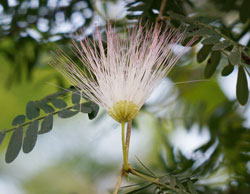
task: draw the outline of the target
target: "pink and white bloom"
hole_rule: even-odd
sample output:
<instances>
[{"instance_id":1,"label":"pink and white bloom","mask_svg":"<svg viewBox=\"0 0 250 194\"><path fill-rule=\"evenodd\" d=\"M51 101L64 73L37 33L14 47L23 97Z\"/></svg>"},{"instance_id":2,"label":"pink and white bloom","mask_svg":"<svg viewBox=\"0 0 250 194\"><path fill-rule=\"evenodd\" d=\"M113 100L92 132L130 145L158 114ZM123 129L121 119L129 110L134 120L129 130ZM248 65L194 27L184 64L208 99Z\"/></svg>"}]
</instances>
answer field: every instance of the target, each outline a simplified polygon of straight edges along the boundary
<instances>
[{"instance_id":1,"label":"pink and white bloom","mask_svg":"<svg viewBox=\"0 0 250 194\"><path fill-rule=\"evenodd\" d=\"M105 33L106 37L106 41L104 41L99 30L94 35L94 40L87 38L79 43L73 42L76 53L81 64L78 64L61 52L60 52L53 62L52 65L68 78L71 83L76 86L92 101L105 108L113 118L119 122L126 122L132 120L155 88L169 72L183 54L185 49L181 48L177 53L172 51L183 39L185 35L179 29L175 29L168 27L144 27L139 24L138 26L128 29L125 35L117 32L110 26L108 26Z\"/></svg>"}]
</instances>

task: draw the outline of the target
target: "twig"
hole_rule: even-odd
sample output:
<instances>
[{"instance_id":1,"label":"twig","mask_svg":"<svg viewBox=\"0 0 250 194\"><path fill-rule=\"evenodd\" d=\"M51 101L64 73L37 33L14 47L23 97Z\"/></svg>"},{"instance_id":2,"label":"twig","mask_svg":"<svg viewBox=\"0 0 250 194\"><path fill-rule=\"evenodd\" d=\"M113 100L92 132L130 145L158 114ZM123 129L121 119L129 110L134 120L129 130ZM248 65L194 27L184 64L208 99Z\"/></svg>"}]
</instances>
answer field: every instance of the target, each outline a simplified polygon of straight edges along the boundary
<instances>
[{"instance_id":1,"label":"twig","mask_svg":"<svg viewBox=\"0 0 250 194\"><path fill-rule=\"evenodd\" d=\"M117 179L117 180L113 194L118 194L119 190L121 186L123 174L124 174L123 169L120 171L120 173Z\"/></svg>"},{"instance_id":2,"label":"twig","mask_svg":"<svg viewBox=\"0 0 250 194\"><path fill-rule=\"evenodd\" d=\"M15 130L20 127L23 127L31 123L36 120L38 120L38 121L43 119L49 115L54 115L60 112L60 111L73 109L76 105L74 105L72 106L66 107L62 109L55 111L40 117L36 118L32 120L30 120L26 122L21 124L9 129L3 130L0 131L2 133L7 133Z\"/></svg>"},{"instance_id":3,"label":"twig","mask_svg":"<svg viewBox=\"0 0 250 194\"><path fill-rule=\"evenodd\" d=\"M160 8L159 14L157 18L157 22L158 21L162 20L163 16L163 13L167 4L167 0L162 0Z\"/></svg>"}]
</instances>

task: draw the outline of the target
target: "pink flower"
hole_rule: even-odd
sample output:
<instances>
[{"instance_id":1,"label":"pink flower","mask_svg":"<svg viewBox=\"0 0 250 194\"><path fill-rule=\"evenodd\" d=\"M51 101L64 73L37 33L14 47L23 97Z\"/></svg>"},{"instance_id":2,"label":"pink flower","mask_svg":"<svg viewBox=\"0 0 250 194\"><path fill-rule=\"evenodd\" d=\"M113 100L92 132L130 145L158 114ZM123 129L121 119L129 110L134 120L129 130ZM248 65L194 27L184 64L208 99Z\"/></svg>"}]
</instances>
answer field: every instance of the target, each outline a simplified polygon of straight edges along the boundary
<instances>
[{"instance_id":1,"label":"pink flower","mask_svg":"<svg viewBox=\"0 0 250 194\"><path fill-rule=\"evenodd\" d=\"M179 29L175 29L168 27L141 26L140 24L135 27L127 29L125 34L117 32L109 25L105 31L106 41L104 41L99 30L94 35L94 40L87 38L79 43L73 42L74 47L80 63L78 64L67 56L64 52L59 52L52 65L68 78L71 83L76 86L92 101L105 108L113 118L119 122L126 122L133 119L154 89L169 72L176 63L179 58L184 54L184 47L180 48L176 53L176 45L182 41L185 35ZM175 47L175 52L172 51Z\"/></svg>"}]
</instances>

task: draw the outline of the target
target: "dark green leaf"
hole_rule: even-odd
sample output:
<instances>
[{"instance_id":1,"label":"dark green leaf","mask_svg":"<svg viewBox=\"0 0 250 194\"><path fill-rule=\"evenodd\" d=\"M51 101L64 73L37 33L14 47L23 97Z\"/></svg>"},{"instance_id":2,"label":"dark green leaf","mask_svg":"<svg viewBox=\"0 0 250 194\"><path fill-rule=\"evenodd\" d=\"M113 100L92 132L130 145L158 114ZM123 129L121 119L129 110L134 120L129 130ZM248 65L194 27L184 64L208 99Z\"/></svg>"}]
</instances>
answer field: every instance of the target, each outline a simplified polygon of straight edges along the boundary
<instances>
[{"instance_id":1,"label":"dark green leaf","mask_svg":"<svg viewBox=\"0 0 250 194\"><path fill-rule=\"evenodd\" d=\"M189 37L185 39L182 43L183 46L195 46L197 44L201 41L202 37L196 37L198 38L191 37ZM190 44L191 42L191 45Z\"/></svg>"},{"instance_id":2,"label":"dark green leaf","mask_svg":"<svg viewBox=\"0 0 250 194\"><path fill-rule=\"evenodd\" d=\"M36 102L32 101L30 101L26 106L26 114L27 118L31 120L38 117L40 113L39 109Z\"/></svg>"},{"instance_id":3,"label":"dark green leaf","mask_svg":"<svg viewBox=\"0 0 250 194\"><path fill-rule=\"evenodd\" d=\"M19 125L25 122L25 115L19 115L17 116L13 119L12 124L14 126Z\"/></svg>"},{"instance_id":4,"label":"dark green leaf","mask_svg":"<svg viewBox=\"0 0 250 194\"><path fill-rule=\"evenodd\" d=\"M3 141L5 137L5 133L2 133L0 130L0 146Z\"/></svg>"},{"instance_id":5,"label":"dark green leaf","mask_svg":"<svg viewBox=\"0 0 250 194\"><path fill-rule=\"evenodd\" d=\"M237 65L241 64L241 55L239 49L235 47L230 54L228 58L230 63L233 65Z\"/></svg>"},{"instance_id":6,"label":"dark green leaf","mask_svg":"<svg viewBox=\"0 0 250 194\"><path fill-rule=\"evenodd\" d=\"M27 129L26 132L23 143L23 151L24 153L28 153L32 151L35 145L37 140L37 135L39 126L39 122L40 121L36 120L31 123L30 124Z\"/></svg>"},{"instance_id":7,"label":"dark green leaf","mask_svg":"<svg viewBox=\"0 0 250 194\"><path fill-rule=\"evenodd\" d=\"M200 64L201 63L204 61L205 61L209 54L211 50L211 47L213 46L209 45L204 45L199 51L197 55L197 60Z\"/></svg>"},{"instance_id":8,"label":"dark green leaf","mask_svg":"<svg viewBox=\"0 0 250 194\"><path fill-rule=\"evenodd\" d=\"M212 36L212 37L207 38L202 41L202 44L207 45L215 44L219 42L219 38L217 37Z\"/></svg>"},{"instance_id":9,"label":"dark green leaf","mask_svg":"<svg viewBox=\"0 0 250 194\"><path fill-rule=\"evenodd\" d=\"M245 22L250 19L250 10L249 12L250 5L250 1L248 0L244 0L242 3L242 4L239 11L240 11L240 18L242 22Z\"/></svg>"},{"instance_id":10,"label":"dark green leaf","mask_svg":"<svg viewBox=\"0 0 250 194\"><path fill-rule=\"evenodd\" d=\"M198 30L187 34L190 36L194 36L195 35L202 36L206 36L210 35L211 36L218 37L219 39L219 37L212 29L208 28L202 28Z\"/></svg>"},{"instance_id":11,"label":"dark green leaf","mask_svg":"<svg viewBox=\"0 0 250 194\"><path fill-rule=\"evenodd\" d=\"M92 112L88 114L88 116L90 120L94 119L97 115L99 111L99 106L96 104L92 102L89 102L90 107L91 105L92 111Z\"/></svg>"},{"instance_id":12,"label":"dark green leaf","mask_svg":"<svg viewBox=\"0 0 250 194\"><path fill-rule=\"evenodd\" d=\"M48 132L52 130L53 126L53 115L48 115L48 116L44 118L41 124L41 128L39 132L39 134L43 134Z\"/></svg>"},{"instance_id":13,"label":"dark green leaf","mask_svg":"<svg viewBox=\"0 0 250 194\"><path fill-rule=\"evenodd\" d=\"M60 108L65 108L67 106L66 102L62 101L64 100L53 98L55 99L51 99L51 103L57 108L62 109Z\"/></svg>"},{"instance_id":14,"label":"dark green leaf","mask_svg":"<svg viewBox=\"0 0 250 194\"><path fill-rule=\"evenodd\" d=\"M213 51L222 50L228 48L231 44L229 41L225 40L221 42L215 44L212 48Z\"/></svg>"},{"instance_id":15,"label":"dark green leaf","mask_svg":"<svg viewBox=\"0 0 250 194\"><path fill-rule=\"evenodd\" d=\"M214 73L220 61L221 55L222 54L218 51L213 51L209 60L208 61L208 62L205 68L204 74L205 78L210 78Z\"/></svg>"},{"instance_id":16,"label":"dark green leaf","mask_svg":"<svg viewBox=\"0 0 250 194\"><path fill-rule=\"evenodd\" d=\"M78 112L78 111L64 110L58 112L58 116L62 118L68 118L73 116L77 114Z\"/></svg>"},{"instance_id":17,"label":"dark green leaf","mask_svg":"<svg viewBox=\"0 0 250 194\"><path fill-rule=\"evenodd\" d=\"M192 182L190 181L188 181L187 186L188 184L188 188L191 193L192 194L197 194L197 191L196 191L194 186Z\"/></svg>"},{"instance_id":18,"label":"dark green leaf","mask_svg":"<svg viewBox=\"0 0 250 194\"><path fill-rule=\"evenodd\" d=\"M44 110L45 113L49 113L54 112L54 108L46 103L47 102L41 102L40 101L39 106L42 110Z\"/></svg>"},{"instance_id":19,"label":"dark green leaf","mask_svg":"<svg viewBox=\"0 0 250 194\"><path fill-rule=\"evenodd\" d=\"M234 66L230 64L226 66L223 68L221 75L222 73L222 76L227 76L233 72L234 68Z\"/></svg>"},{"instance_id":20,"label":"dark green leaf","mask_svg":"<svg viewBox=\"0 0 250 194\"><path fill-rule=\"evenodd\" d=\"M81 99L80 93L78 92L73 92L71 98L73 104L79 104Z\"/></svg>"},{"instance_id":21,"label":"dark green leaf","mask_svg":"<svg viewBox=\"0 0 250 194\"><path fill-rule=\"evenodd\" d=\"M241 105L245 105L247 103L249 94L248 88L248 84L246 74L243 67L241 66L239 66L238 73L237 83L236 88L236 95L238 100Z\"/></svg>"},{"instance_id":22,"label":"dark green leaf","mask_svg":"<svg viewBox=\"0 0 250 194\"><path fill-rule=\"evenodd\" d=\"M15 160L18 155L20 151L22 146L23 134L23 129L24 128L20 127L18 128L13 132L11 137L9 143L6 153L5 157L5 161L8 163L10 163L14 160Z\"/></svg>"},{"instance_id":23,"label":"dark green leaf","mask_svg":"<svg viewBox=\"0 0 250 194\"><path fill-rule=\"evenodd\" d=\"M81 104L81 110L78 111L81 111L83 113L92 113L93 111L93 107L92 102L85 102Z\"/></svg>"}]
</instances>

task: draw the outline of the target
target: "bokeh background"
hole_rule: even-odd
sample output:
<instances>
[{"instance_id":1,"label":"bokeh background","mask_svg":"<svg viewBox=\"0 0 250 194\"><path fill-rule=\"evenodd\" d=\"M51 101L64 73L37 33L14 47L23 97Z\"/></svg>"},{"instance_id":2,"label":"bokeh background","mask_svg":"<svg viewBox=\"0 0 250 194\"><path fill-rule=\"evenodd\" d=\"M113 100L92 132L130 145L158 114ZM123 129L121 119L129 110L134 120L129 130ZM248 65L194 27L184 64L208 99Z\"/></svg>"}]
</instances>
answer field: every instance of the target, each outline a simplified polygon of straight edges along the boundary
<instances>
[{"instance_id":1,"label":"bokeh background","mask_svg":"<svg viewBox=\"0 0 250 194\"><path fill-rule=\"evenodd\" d=\"M222 76L221 72L228 63L228 56L222 56L216 71L207 79L203 74L208 60L201 63L197 62L197 55L204 44L200 42L187 50L186 54L179 62L170 74L154 92L143 108L133 124L130 159L133 164L141 168L141 162L160 175L170 174L177 177L181 174L190 177L194 174L198 180L195 184L195 190L199 193L250 193L250 115L249 102L242 106L236 99L236 84L238 76L238 66L227 76ZM58 48L69 48L71 39L79 39L91 35L97 26L103 29L107 21L114 22L117 28L122 28L135 21L140 17L146 20L154 21L158 15L162 1L156 0L129 1L115 0L105 1L95 0L1 0L0 6L0 129L5 130L12 127L11 124L14 117L25 112L26 104L30 101L40 100L47 96L70 86L61 75L48 65L52 57L51 52ZM6 165L4 157L11 134L7 134L0 148L0 194L100 194L109 193L114 186L121 164L121 157L120 127L101 107L96 119L89 120L88 115L81 113L66 119L55 117L52 131L39 136L34 150L28 154L20 152L16 160ZM172 11L183 15L200 17L199 21L216 28L225 34L235 42L244 45L245 52L249 54L250 36L250 21L245 8L250 9L249 0L168 0L164 15L168 16L168 11ZM249 84L249 58L244 56L244 67ZM125 184L139 183L137 179L129 178ZM150 190L145 189L136 193L154 193ZM66 101L71 101L67 93L62 99Z\"/></svg>"}]
</instances>

